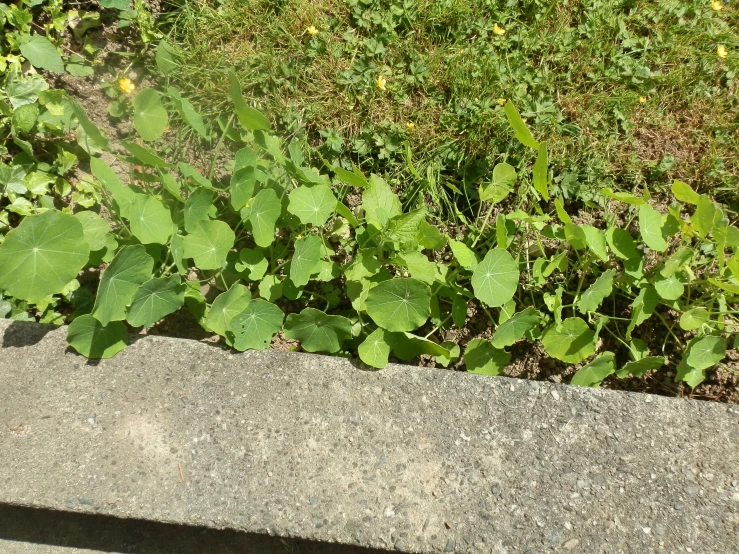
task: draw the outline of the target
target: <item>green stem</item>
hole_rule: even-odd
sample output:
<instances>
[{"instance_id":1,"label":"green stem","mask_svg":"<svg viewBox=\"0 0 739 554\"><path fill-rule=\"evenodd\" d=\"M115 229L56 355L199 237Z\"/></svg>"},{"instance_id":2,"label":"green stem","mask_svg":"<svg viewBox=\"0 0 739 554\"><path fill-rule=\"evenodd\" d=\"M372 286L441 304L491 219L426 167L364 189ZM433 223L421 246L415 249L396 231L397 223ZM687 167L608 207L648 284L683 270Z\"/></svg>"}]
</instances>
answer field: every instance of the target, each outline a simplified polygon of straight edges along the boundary
<instances>
[{"instance_id":1,"label":"green stem","mask_svg":"<svg viewBox=\"0 0 739 554\"><path fill-rule=\"evenodd\" d=\"M236 114L232 114L229 119L224 129L214 150L213 155L208 174L208 179L212 180L213 175L220 150L223 144L225 137L228 132L230 127L232 124Z\"/></svg>"}]
</instances>

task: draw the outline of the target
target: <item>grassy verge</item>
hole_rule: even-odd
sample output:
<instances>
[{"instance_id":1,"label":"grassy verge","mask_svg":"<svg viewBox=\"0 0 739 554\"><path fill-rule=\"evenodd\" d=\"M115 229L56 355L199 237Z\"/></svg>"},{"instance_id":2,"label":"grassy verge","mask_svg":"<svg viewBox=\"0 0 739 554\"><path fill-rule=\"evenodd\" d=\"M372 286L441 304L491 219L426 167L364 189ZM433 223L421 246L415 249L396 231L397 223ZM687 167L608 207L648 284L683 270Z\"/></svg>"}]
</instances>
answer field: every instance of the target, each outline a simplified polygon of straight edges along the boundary
<instances>
[{"instance_id":1,"label":"grassy verge","mask_svg":"<svg viewBox=\"0 0 739 554\"><path fill-rule=\"evenodd\" d=\"M417 180L407 168L404 143L409 141L424 186L435 189L435 196L465 196L502 158L519 167L532 161L513 140L498 99L513 99L530 125L548 142L556 185L566 198L595 202L602 186L631 190L645 184L656 190L671 177L682 179L732 205L736 202L739 136L739 103L736 96L739 11L731 5L717 11L705 0L651 2L608 0L560 1L382 0L262 0L213 2L185 0L173 21L170 36L182 48L183 62L172 79L215 115L227 104L224 71L235 65L248 95L289 133L304 134L330 162L356 163L364 170L382 173L409 191ZM720 44L730 53L725 59L716 54ZM385 90L377 85L382 76Z\"/></svg>"}]
</instances>

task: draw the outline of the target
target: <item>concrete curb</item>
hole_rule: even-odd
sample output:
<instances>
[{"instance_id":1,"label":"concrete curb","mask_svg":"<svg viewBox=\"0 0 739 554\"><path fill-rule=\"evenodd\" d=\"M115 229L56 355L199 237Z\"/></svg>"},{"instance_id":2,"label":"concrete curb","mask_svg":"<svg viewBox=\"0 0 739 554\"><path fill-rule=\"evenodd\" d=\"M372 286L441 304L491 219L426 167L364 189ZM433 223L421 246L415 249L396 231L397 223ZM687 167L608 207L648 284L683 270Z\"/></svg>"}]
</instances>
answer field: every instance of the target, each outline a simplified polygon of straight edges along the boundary
<instances>
[{"instance_id":1,"label":"concrete curb","mask_svg":"<svg viewBox=\"0 0 739 554\"><path fill-rule=\"evenodd\" d=\"M240 531L411 552L739 552L739 411L733 406L392 365L380 372L361 371L347 359L272 351L235 354L197 342L146 336L109 361L88 361L67 349L64 330L0 319L0 503Z\"/></svg>"}]
</instances>

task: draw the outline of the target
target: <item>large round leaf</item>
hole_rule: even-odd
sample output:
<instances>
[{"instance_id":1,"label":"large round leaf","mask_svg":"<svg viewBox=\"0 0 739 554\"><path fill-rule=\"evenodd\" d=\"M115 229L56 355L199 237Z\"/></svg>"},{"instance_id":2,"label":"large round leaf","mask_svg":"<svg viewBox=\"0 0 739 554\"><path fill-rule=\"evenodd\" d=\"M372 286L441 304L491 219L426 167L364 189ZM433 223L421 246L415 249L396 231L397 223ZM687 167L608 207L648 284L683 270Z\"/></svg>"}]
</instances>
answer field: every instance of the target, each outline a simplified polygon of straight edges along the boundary
<instances>
[{"instance_id":1,"label":"large round leaf","mask_svg":"<svg viewBox=\"0 0 739 554\"><path fill-rule=\"evenodd\" d=\"M242 351L251 349L262 350L268 347L274 334L281 330L284 317L283 313L277 306L261 299L255 299L248 304L246 309L232 318L229 325L230 329L228 336L236 349Z\"/></svg>"},{"instance_id":2,"label":"large round leaf","mask_svg":"<svg viewBox=\"0 0 739 554\"><path fill-rule=\"evenodd\" d=\"M245 310L251 301L251 294L248 288L241 284L236 283L227 291L220 294L213 302L205 322L208 328L218 334L225 337L231 321L234 317Z\"/></svg>"},{"instance_id":3,"label":"large round leaf","mask_svg":"<svg viewBox=\"0 0 739 554\"><path fill-rule=\"evenodd\" d=\"M143 244L167 244L173 230L173 223L170 212L164 204L153 196L143 195L137 195L130 209L129 216L130 225L132 234Z\"/></svg>"},{"instance_id":4,"label":"large round leaf","mask_svg":"<svg viewBox=\"0 0 739 554\"><path fill-rule=\"evenodd\" d=\"M154 278L142 284L133 296L127 316L128 323L135 327L149 327L166 316L178 310L184 305L185 287L182 283L179 275L173 275L168 278Z\"/></svg>"},{"instance_id":5,"label":"large round leaf","mask_svg":"<svg viewBox=\"0 0 739 554\"><path fill-rule=\"evenodd\" d=\"M160 137L164 132L168 123L168 114L161 101L160 93L150 88L143 88L133 100L134 114L133 123L134 127L143 140L148 141L153 141Z\"/></svg>"},{"instance_id":6,"label":"large round leaf","mask_svg":"<svg viewBox=\"0 0 739 554\"><path fill-rule=\"evenodd\" d=\"M229 251L235 242L235 234L227 223L220 221L200 221L192 233L185 237L183 243L185 258L192 258L199 269L204 270L210 270L219 269L225 261Z\"/></svg>"},{"instance_id":7,"label":"large round leaf","mask_svg":"<svg viewBox=\"0 0 739 554\"><path fill-rule=\"evenodd\" d=\"M377 325L387 330L395 332L402 332L415 330L426 322L431 313L430 304L431 292L429 287L416 279L408 278L395 278L381 283L369 291L366 301L366 311Z\"/></svg>"},{"instance_id":8,"label":"large round leaf","mask_svg":"<svg viewBox=\"0 0 739 554\"><path fill-rule=\"evenodd\" d=\"M126 326L123 322L111 322L105 327L96 319L90 315L84 315L75 319L68 328L67 341L74 350L87 357L99 359L110 358L126 347L128 338Z\"/></svg>"},{"instance_id":9,"label":"large round leaf","mask_svg":"<svg viewBox=\"0 0 739 554\"><path fill-rule=\"evenodd\" d=\"M43 69L59 74L64 73L64 65L61 56L54 45L46 37L37 34L35 35L21 35L18 40L20 52L28 61L32 65L37 68Z\"/></svg>"},{"instance_id":10,"label":"large round leaf","mask_svg":"<svg viewBox=\"0 0 739 554\"><path fill-rule=\"evenodd\" d=\"M349 319L341 316L332 316L313 308L306 308L299 314L289 314L285 323L285 338L299 340L302 348L309 352L323 352L334 353L340 350L342 342L351 337L352 324Z\"/></svg>"},{"instance_id":11,"label":"large round leaf","mask_svg":"<svg viewBox=\"0 0 739 554\"><path fill-rule=\"evenodd\" d=\"M334 212L336 208L337 201L329 186L325 185L315 185L310 187L304 186L299 186L290 193L289 200L288 211L298 217L303 224L323 225Z\"/></svg>"},{"instance_id":12,"label":"large round leaf","mask_svg":"<svg viewBox=\"0 0 739 554\"><path fill-rule=\"evenodd\" d=\"M582 318L574 317L564 320L558 328L557 324L552 325L544 334L541 340L547 354L554 358L570 363L579 363L595 353L595 333Z\"/></svg>"},{"instance_id":13,"label":"large round leaf","mask_svg":"<svg viewBox=\"0 0 739 554\"><path fill-rule=\"evenodd\" d=\"M471 282L476 298L491 307L501 306L513 298L518 286L519 272L517 263L507 251L500 249L493 249L488 252L474 270Z\"/></svg>"},{"instance_id":14,"label":"large round leaf","mask_svg":"<svg viewBox=\"0 0 739 554\"><path fill-rule=\"evenodd\" d=\"M9 232L0 247L0 287L17 299L35 302L51 294L59 293L77 274L84 266L88 260L90 251L88 243L85 238L82 224L74 216L55 211L49 211L39 215L26 217L17 228Z\"/></svg>"},{"instance_id":15,"label":"large round leaf","mask_svg":"<svg viewBox=\"0 0 739 554\"><path fill-rule=\"evenodd\" d=\"M358 353L361 360L368 365L380 369L384 368L387 365L391 347L388 335L390 334L382 328L378 328L369 335L358 347Z\"/></svg>"}]
</instances>

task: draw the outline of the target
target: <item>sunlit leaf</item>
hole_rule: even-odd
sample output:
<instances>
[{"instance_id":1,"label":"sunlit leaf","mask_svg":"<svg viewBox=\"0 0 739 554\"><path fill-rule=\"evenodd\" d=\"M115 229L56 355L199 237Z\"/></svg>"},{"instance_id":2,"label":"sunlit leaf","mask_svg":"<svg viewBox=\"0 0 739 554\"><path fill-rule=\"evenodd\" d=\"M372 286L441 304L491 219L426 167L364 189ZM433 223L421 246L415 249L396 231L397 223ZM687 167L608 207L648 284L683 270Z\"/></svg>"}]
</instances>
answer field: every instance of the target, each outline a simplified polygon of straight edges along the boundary
<instances>
[{"instance_id":1,"label":"sunlit leaf","mask_svg":"<svg viewBox=\"0 0 739 554\"><path fill-rule=\"evenodd\" d=\"M142 284L133 296L126 318L129 324L135 327L150 327L155 323L166 316L178 310L184 305L185 287L182 283L179 275L173 275L169 277L154 278Z\"/></svg>"},{"instance_id":2,"label":"sunlit leaf","mask_svg":"<svg viewBox=\"0 0 739 554\"><path fill-rule=\"evenodd\" d=\"M611 352L604 352L589 363L581 368L573 377L570 384L580 386L596 387L600 385L604 379L615 372L615 355Z\"/></svg>"},{"instance_id":3,"label":"sunlit leaf","mask_svg":"<svg viewBox=\"0 0 739 554\"><path fill-rule=\"evenodd\" d=\"M270 344L273 336L282 329L284 314L277 306L261 299L254 299L248 305L245 310L233 317L229 325L230 329L229 337L234 347L238 350L262 350L267 348Z\"/></svg>"},{"instance_id":4,"label":"sunlit leaf","mask_svg":"<svg viewBox=\"0 0 739 554\"><path fill-rule=\"evenodd\" d=\"M426 322L431 313L430 303L431 297L430 287L415 279L409 278L395 278L381 283L369 291L366 301L366 311L376 324L390 331L398 332L415 330Z\"/></svg>"},{"instance_id":5,"label":"sunlit leaf","mask_svg":"<svg viewBox=\"0 0 739 554\"><path fill-rule=\"evenodd\" d=\"M504 350L494 347L491 342L483 339L474 339L467 344L463 359L468 372L476 374L491 375L499 375L510 361L511 355Z\"/></svg>"},{"instance_id":6,"label":"sunlit leaf","mask_svg":"<svg viewBox=\"0 0 739 554\"><path fill-rule=\"evenodd\" d=\"M217 220L215 221L200 221L193 232L184 237L183 246L185 258L191 258L199 269L204 270L220 269L225 261L229 251L234 246L235 234L227 223Z\"/></svg>"},{"instance_id":7,"label":"sunlit leaf","mask_svg":"<svg viewBox=\"0 0 739 554\"><path fill-rule=\"evenodd\" d=\"M126 347L128 340L127 328L123 322L111 322L105 327L96 319L90 315L83 315L78 317L69 325L67 335L67 342L79 353L88 358L99 359L111 358Z\"/></svg>"},{"instance_id":8,"label":"sunlit leaf","mask_svg":"<svg viewBox=\"0 0 739 554\"><path fill-rule=\"evenodd\" d=\"M311 308L305 308L298 314L289 314L285 322L285 338L299 340L303 349L309 352L321 352L334 353L340 350L342 342L351 337L352 324L349 319L341 316L328 315L321 311Z\"/></svg>"},{"instance_id":9,"label":"sunlit leaf","mask_svg":"<svg viewBox=\"0 0 739 554\"><path fill-rule=\"evenodd\" d=\"M504 250L498 249L489 250L482 262L478 264L473 273L471 282L476 297L490 307L498 307L509 301L514 295L518 287L519 275L518 265L511 255Z\"/></svg>"},{"instance_id":10,"label":"sunlit leaf","mask_svg":"<svg viewBox=\"0 0 739 554\"><path fill-rule=\"evenodd\" d=\"M136 96L132 102L134 109L133 126L144 141L153 141L159 138L164 133L169 121L167 112L162 104L160 93L150 88L143 88Z\"/></svg>"},{"instance_id":11,"label":"sunlit leaf","mask_svg":"<svg viewBox=\"0 0 739 554\"><path fill-rule=\"evenodd\" d=\"M106 327L110 321L116 321L125 320L126 310L138 288L152 277L154 261L142 244L122 247L102 275L92 315Z\"/></svg>"},{"instance_id":12,"label":"sunlit leaf","mask_svg":"<svg viewBox=\"0 0 739 554\"><path fill-rule=\"evenodd\" d=\"M594 331L589 327L585 321L578 317L564 319L560 325L554 324L543 334L541 341L547 354L552 357L568 363L578 363L586 359L594 353L596 336Z\"/></svg>"}]
</instances>

